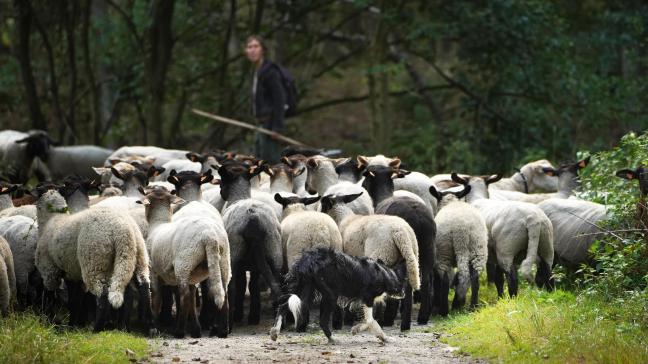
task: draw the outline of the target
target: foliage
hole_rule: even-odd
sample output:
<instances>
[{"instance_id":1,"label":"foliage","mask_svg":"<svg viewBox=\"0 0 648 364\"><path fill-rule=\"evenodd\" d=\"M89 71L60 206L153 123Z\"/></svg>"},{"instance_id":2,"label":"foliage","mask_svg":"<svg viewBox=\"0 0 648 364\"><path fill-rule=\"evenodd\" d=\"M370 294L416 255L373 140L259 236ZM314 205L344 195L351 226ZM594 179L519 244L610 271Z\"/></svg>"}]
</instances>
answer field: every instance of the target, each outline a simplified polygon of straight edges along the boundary
<instances>
[{"instance_id":1,"label":"foliage","mask_svg":"<svg viewBox=\"0 0 648 364\"><path fill-rule=\"evenodd\" d=\"M644 308L648 298L645 293L627 301L623 306L611 305L595 297L580 296L560 290L549 293L532 288L523 289L517 298L499 300L495 304L484 307L471 314L453 314L440 322L436 329L449 333L441 337L443 341L477 357L481 357L504 363L554 363L577 362L608 362L625 363L646 362L648 358L648 318Z\"/></svg>"},{"instance_id":2,"label":"foliage","mask_svg":"<svg viewBox=\"0 0 648 364\"><path fill-rule=\"evenodd\" d=\"M135 337L127 333L108 331L96 334L86 331L61 331L57 328L47 323L44 318L28 313L14 314L0 320L0 362L7 363L128 363L130 358L139 360L147 354L147 343L145 339ZM132 353L129 357L127 350Z\"/></svg>"},{"instance_id":3,"label":"foliage","mask_svg":"<svg viewBox=\"0 0 648 364\"><path fill-rule=\"evenodd\" d=\"M648 132L641 135L630 133L622 138L619 145L613 149L594 154L591 166L583 171L581 176L583 192L580 196L607 205L610 217L604 224L604 229L612 232L604 235L591 249L597 260L596 267L583 267L584 276L582 284L590 294L599 293L619 304L623 304L627 296L636 294L636 291L647 291L648 283L648 228L636 219L637 204L639 203L639 189L637 183L614 177L617 170L628 168L634 169L639 166L648 164Z\"/></svg>"}]
</instances>

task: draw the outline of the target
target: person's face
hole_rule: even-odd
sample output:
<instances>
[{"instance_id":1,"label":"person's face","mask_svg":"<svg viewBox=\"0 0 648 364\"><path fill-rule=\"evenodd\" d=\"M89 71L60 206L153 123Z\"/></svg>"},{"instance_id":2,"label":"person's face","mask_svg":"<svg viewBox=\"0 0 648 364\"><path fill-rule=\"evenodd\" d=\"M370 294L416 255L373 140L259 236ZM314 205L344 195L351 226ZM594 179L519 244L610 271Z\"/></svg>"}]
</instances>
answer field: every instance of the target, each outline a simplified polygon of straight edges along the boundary
<instances>
[{"instance_id":1,"label":"person's face","mask_svg":"<svg viewBox=\"0 0 648 364\"><path fill-rule=\"evenodd\" d=\"M254 39L247 43L245 51L247 57L249 61L250 61L254 63L260 62L259 61L263 55L263 50L258 40Z\"/></svg>"}]
</instances>

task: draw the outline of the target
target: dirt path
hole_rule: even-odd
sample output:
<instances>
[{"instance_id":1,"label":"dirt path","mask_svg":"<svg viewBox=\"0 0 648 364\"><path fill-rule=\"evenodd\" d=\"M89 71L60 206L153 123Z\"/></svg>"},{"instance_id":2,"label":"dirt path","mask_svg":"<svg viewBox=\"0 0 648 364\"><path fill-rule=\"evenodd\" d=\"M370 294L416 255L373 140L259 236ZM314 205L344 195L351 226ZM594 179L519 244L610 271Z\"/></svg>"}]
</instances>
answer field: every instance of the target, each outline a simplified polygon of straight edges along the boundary
<instances>
[{"instance_id":1,"label":"dirt path","mask_svg":"<svg viewBox=\"0 0 648 364\"><path fill-rule=\"evenodd\" d=\"M237 326L227 339L210 338L188 339L157 338L150 341L151 353L149 361L159 363L191 362L198 363L212 363L230 361L238 362L325 363L379 363L383 362L396 363L468 363L476 362L468 357L457 355L452 348L438 341L436 333L424 333L423 329L431 327L414 325L409 333L401 333L397 326L384 329L390 340L386 345L381 345L376 338L367 334L351 335L349 326L334 332L333 336L338 343L330 346L316 323L311 323L306 333L296 333L291 329L282 332L277 342L271 341L268 332L272 324L270 316L264 314L264 319L259 326Z\"/></svg>"}]
</instances>

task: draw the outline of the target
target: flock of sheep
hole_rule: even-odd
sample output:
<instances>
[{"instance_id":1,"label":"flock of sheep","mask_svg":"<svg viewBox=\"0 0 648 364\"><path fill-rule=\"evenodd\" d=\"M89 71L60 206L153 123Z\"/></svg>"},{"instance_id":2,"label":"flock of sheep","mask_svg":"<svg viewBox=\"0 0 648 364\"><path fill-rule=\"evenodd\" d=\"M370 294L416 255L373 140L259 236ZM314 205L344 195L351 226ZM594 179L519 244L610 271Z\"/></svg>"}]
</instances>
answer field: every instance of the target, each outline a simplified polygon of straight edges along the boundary
<instances>
[{"instance_id":1,"label":"flock of sheep","mask_svg":"<svg viewBox=\"0 0 648 364\"><path fill-rule=\"evenodd\" d=\"M0 131L0 167L6 182L0 182L0 296L0 308L5 315L14 301L20 308L31 306L53 317L58 304L67 303L70 325L81 326L93 318L95 331L110 327L130 329L131 321L149 333L175 323L173 335L199 337L203 327L213 335L224 338L244 316L243 305L247 289L250 297L248 324L260 323L261 292L269 288L273 306L285 296L283 277L305 251L324 247L353 256L370 258L398 272L407 289L402 300L389 299L372 314L381 325L392 325L400 309L402 331L410 328L413 301L421 302L417 322L424 325L432 314L448 314L448 291L454 287L453 310L464 307L468 288L472 289L470 306L478 304L479 274L485 270L502 297L505 279L511 296L518 293L518 269L524 279L546 289L553 289L552 266L557 262L571 268L589 262L588 250L598 231L597 222L606 218L605 206L576 198L572 192L578 185L578 171L588 165L589 158L555 168L546 159L529 163L511 177L440 174L432 177L402 168L400 159L380 156L332 159L310 149L286 148L280 164L270 165L251 156L224 152L198 153L147 146L122 147L115 151L93 146L57 146L45 132ZM342 305L333 317L333 329L358 319L352 305ZM619 177L647 181L642 168L618 172ZM21 193L21 186L33 175L43 182L31 191ZM298 331L305 330L308 318L295 323ZM374 317L359 317L369 323Z\"/></svg>"}]
</instances>

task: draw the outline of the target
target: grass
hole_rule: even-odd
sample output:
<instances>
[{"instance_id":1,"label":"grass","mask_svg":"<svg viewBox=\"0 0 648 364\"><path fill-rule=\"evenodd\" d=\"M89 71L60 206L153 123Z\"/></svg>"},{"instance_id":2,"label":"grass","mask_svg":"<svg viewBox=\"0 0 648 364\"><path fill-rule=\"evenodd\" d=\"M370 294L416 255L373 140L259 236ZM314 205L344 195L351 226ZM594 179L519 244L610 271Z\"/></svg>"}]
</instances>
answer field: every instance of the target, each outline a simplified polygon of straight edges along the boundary
<instances>
[{"instance_id":1,"label":"grass","mask_svg":"<svg viewBox=\"0 0 648 364\"><path fill-rule=\"evenodd\" d=\"M646 310L647 294L639 295L621 305L607 302L598 297L579 295L560 290L549 293L529 287L522 287L519 296L513 299L497 300L494 287L483 284L479 295L488 304L474 312L452 314L446 319L439 320L432 330L445 332L441 340L475 357L503 363L648 363L648 314Z\"/></svg>"},{"instance_id":2,"label":"grass","mask_svg":"<svg viewBox=\"0 0 648 364\"><path fill-rule=\"evenodd\" d=\"M108 331L96 334L86 330L71 330L59 332L55 326L49 324L39 316L28 313L19 313L0 319L0 363L129 363L129 358L140 359L146 356L148 349L146 339L126 333L115 331ZM128 355L127 350L133 354Z\"/></svg>"}]
</instances>

